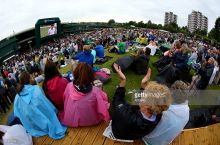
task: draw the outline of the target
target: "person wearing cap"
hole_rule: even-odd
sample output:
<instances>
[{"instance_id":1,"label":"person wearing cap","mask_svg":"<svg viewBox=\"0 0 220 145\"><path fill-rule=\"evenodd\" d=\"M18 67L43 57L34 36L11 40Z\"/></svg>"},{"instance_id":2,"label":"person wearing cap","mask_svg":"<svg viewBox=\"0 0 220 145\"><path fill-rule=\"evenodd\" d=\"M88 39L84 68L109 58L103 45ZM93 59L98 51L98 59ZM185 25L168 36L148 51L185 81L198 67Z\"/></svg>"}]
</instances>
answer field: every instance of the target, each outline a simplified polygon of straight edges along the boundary
<instances>
[{"instance_id":1,"label":"person wearing cap","mask_svg":"<svg viewBox=\"0 0 220 145\"><path fill-rule=\"evenodd\" d=\"M79 60L79 64L80 62L84 62L92 66L93 66L93 63L94 57L91 53L91 49L90 51L91 46L89 45L84 45L83 48L83 52L80 53L72 57L73 60Z\"/></svg>"}]
</instances>

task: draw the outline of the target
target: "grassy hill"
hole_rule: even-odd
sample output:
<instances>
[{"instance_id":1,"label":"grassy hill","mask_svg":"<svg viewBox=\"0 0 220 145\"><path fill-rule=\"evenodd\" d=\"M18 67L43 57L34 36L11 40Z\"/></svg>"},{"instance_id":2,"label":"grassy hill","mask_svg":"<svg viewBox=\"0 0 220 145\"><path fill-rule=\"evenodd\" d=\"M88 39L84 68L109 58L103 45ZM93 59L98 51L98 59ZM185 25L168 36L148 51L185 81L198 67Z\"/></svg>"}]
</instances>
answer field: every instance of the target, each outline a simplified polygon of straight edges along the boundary
<instances>
[{"instance_id":1,"label":"grassy hill","mask_svg":"<svg viewBox=\"0 0 220 145\"><path fill-rule=\"evenodd\" d=\"M129 70L124 72L127 78L126 88L127 92L130 90L136 89L136 90L140 89L140 83L142 79L145 76L136 74L132 71ZM112 72L111 75L111 79L108 83L104 85L104 90L108 95L109 100L112 101L112 97L113 97L115 89L119 82L119 80L117 74ZM105 54L108 56L114 57L112 59L102 65L94 65L102 68L108 68L112 71L111 67L112 63L116 61L119 57L124 57L122 56L130 55L130 53L125 53L127 54L120 55L113 53L108 53L106 50ZM151 80L154 80L156 75L157 75L157 71L155 67L152 66L152 62L156 62L154 61L158 60L158 56L154 56L150 58L149 66L151 67L152 73ZM9 113L12 109L6 114L0 115L0 124L4 124ZM70 70L70 66L66 66L60 70L61 74L66 73ZM209 86L208 89L213 90L219 90L220 88L219 86ZM127 98L129 102L130 99L131 98Z\"/></svg>"}]
</instances>

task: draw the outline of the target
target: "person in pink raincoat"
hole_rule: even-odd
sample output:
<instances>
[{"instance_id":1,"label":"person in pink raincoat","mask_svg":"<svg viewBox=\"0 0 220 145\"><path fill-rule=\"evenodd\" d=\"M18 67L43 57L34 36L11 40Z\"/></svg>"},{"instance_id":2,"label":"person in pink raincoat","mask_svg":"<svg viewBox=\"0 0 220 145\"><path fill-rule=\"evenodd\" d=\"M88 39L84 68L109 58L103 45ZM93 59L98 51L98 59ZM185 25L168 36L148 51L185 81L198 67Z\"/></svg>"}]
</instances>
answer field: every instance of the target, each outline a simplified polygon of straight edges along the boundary
<instances>
[{"instance_id":1,"label":"person in pink raincoat","mask_svg":"<svg viewBox=\"0 0 220 145\"><path fill-rule=\"evenodd\" d=\"M80 63L76 68L73 73L75 78L74 81L69 83L65 89L63 99L64 97L64 111L60 112L58 116L59 116L60 121L65 125L71 127L85 126L89 126L98 124L102 121L105 120L107 123L110 119L108 110L109 108L109 104L108 99L106 93L102 91L102 89L95 87L92 82L94 81L94 74L91 66L85 63Z\"/></svg>"}]
</instances>

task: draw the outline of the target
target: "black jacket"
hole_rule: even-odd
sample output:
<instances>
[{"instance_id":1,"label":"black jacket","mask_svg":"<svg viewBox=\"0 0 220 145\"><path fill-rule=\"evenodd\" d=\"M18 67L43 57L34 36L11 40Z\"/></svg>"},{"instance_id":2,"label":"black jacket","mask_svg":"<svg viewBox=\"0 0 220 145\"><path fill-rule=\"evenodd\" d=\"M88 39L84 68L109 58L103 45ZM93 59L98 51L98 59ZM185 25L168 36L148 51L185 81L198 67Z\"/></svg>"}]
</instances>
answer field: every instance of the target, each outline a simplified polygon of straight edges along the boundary
<instances>
[{"instance_id":1,"label":"black jacket","mask_svg":"<svg viewBox=\"0 0 220 145\"><path fill-rule=\"evenodd\" d=\"M134 61L132 65L132 69L138 74L141 75L145 75L147 73L149 60L150 60L150 56L142 55L135 57Z\"/></svg>"},{"instance_id":2,"label":"black jacket","mask_svg":"<svg viewBox=\"0 0 220 145\"><path fill-rule=\"evenodd\" d=\"M178 52L176 53L175 54L173 58L173 64L174 64L177 66L175 67L182 71L186 69L187 69L188 55L187 54L183 54L183 53Z\"/></svg>"},{"instance_id":3,"label":"black jacket","mask_svg":"<svg viewBox=\"0 0 220 145\"><path fill-rule=\"evenodd\" d=\"M200 69L198 72L198 73L201 77L201 78L198 83L196 87L199 89L206 89L206 87L207 87L212 74L214 69L214 65L212 64L206 64L206 65L205 67Z\"/></svg>"},{"instance_id":4,"label":"black jacket","mask_svg":"<svg viewBox=\"0 0 220 145\"><path fill-rule=\"evenodd\" d=\"M156 120L157 121L152 122L143 118L142 114L141 114L139 106L134 106L127 104L127 102L125 100L125 88L121 87L117 88L114 96L112 105L113 109L112 118L112 130L115 137L119 139L124 139L128 140L139 139L151 132L156 126L161 118L161 115L157 115Z\"/></svg>"}]
</instances>

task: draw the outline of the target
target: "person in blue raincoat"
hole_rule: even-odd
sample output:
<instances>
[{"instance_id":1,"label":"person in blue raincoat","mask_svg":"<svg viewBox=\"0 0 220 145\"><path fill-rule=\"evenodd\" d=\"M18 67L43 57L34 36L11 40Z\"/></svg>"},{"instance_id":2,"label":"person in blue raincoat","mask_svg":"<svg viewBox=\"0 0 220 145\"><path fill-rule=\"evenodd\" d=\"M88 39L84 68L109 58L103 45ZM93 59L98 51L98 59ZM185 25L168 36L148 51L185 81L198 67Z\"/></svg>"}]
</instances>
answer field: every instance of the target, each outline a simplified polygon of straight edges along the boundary
<instances>
[{"instance_id":1,"label":"person in blue raincoat","mask_svg":"<svg viewBox=\"0 0 220 145\"><path fill-rule=\"evenodd\" d=\"M29 133L33 136L36 137L40 137L46 135L54 139L59 139L64 137L67 128L62 125L61 124L58 119L56 114L57 112L56 108L52 105L52 104L45 96L41 88L37 85L31 85L30 82L30 76L27 72L23 72L20 76L20 86L18 90L18 93L15 98L14 107L14 115L19 118L22 124L27 131Z\"/></svg>"}]
</instances>

